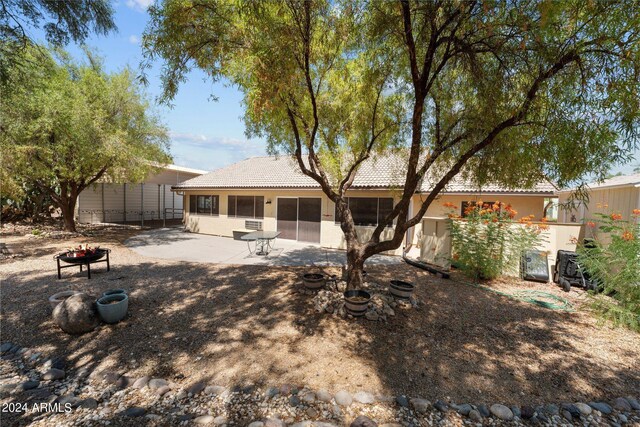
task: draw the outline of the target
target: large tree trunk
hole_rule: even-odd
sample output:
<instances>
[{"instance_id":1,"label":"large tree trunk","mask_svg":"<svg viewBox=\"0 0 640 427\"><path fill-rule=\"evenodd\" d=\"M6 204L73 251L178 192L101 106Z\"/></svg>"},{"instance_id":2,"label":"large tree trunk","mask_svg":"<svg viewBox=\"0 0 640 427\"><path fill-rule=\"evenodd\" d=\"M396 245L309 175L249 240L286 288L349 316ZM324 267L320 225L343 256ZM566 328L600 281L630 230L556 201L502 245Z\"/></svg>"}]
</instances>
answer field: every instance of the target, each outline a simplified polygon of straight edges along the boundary
<instances>
[{"instance_id":1,"label":"large tree trunk","mask_svg":"<svg viewBox=\"0 0 640 427\"><path fill-rule=\"evenodd\" d=\"M349 290L362 288L361 287L364 281L364 266L365 258L359 245L349 245L348 241L347 258L347 269L346 273L347 289Z\"/></svg>"},{"instance_id":2,"label":"large tree trunk","mask_svg":"<svg viewBox=\"0 0 640 427\"><path fill-rule=\"evenodd\" d=\"M64 224L64 230L71 232L76 232L76 226L74 217L76 201L76 197L71 196L69 197L63 197L61 201L60 206L62 213Z\"/></svg>"}]
</instances>

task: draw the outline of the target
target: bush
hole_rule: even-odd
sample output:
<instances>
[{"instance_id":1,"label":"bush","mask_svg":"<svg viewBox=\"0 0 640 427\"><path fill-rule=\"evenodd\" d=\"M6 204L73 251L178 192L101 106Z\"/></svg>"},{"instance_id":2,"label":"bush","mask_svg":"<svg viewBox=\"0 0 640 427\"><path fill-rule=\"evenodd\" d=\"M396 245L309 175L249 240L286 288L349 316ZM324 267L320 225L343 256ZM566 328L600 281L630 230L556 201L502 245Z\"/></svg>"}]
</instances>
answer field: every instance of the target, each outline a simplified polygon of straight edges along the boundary
<instances>
[{"instance_id":1,"label":"bush","mask_svg":"<svg viewBox=\"0 0 640 427\"><path fill-rule=\"evenodd\" d=\"M578 250L579 261L594 280L601 286L603 292L613 298L600 295L594 295L594 308L606 318L612 320L615 324L625 326L640 332L640 226L639 222L640 210L635 209L632 221L622 221L622 215L617 213L607 214L596 214L595 222L590 220L586 225L598 230L593 240L586 245L579 245Z\"/></svg>"},{"instance_id":2,"label":"bush","mask_svg":"<svg viewBox=\"0 0 640 427\"><path fill-rule=\"evenodd\" d=\"M518 222L514 221L517 212L504 203L496 202L491 205L479 201L471 203L465 210L465 217L461 218L454 213L449 214L452 242L452 264L463 271L465 275L477 279L492 279L504 274L517 275L522 252L526 249L535 248L542 240L540 235L541 231L549 227L545 224L536 225L532 223L533 217L521 218ZM449 202L443 205L456 211L457 207Z\"/></svg>"}]
</instances>

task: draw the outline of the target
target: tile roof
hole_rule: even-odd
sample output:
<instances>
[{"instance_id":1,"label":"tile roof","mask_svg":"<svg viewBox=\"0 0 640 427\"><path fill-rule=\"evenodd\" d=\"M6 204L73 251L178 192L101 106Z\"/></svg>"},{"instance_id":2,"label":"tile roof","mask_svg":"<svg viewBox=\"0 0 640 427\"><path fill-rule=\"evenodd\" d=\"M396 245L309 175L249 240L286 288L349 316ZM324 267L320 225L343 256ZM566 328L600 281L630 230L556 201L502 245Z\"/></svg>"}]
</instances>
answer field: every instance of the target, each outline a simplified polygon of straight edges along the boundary
<instances>
[{"instance_id":1,"label":"tile roof","mask_svg":"<svg viewBox=\"0 0 640 427\"><path fill-rule=\"evenodd\" d=\"M587 187L592 190L595 189L599 189L617 187L628 187L626 186L640 187L640 173L635 174L615 176L607 179L601 182L594 182L587 184ZM575 189L565 189L557 192L561 193L570 192Z\"/></svg>"},{"instance_id":2,"label":"tile roof","mask_svg":"<svg viewBox=\"0 0 640 427\"><path fill-rule=\"evenodd\" d=\"M265 157L252 157L183 182L171 188L176 190L195 189L223 189L227 188L248 189L270 189L320 188L318 183L300 171L296 161L290 156L267 156ZM355 178L351 188L358 189L397 188L402 187L405 177L406 163L402 156L395 155L373 157L369 160L363 163ZM496 185L488 185L481 188L482 193L537 193L552 194L555 188L549 183L541 183L532 189L518 189L508 188ZM480 191L476 186L471 186L460 178L456 178L446 188L445 193L476 193ZM426 182L422 182L419 192L428 192L431 186Z\"/></svg>"}]
</instances>

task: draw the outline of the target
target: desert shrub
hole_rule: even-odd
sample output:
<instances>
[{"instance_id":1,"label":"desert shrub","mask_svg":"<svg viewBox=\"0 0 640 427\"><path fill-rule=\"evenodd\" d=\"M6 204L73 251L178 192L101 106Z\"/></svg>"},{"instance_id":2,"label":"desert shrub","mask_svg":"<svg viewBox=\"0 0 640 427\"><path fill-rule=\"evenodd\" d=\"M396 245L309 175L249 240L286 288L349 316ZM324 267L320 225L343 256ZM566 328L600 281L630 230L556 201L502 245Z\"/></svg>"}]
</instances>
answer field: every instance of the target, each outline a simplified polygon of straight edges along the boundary
<instances>
[{"instance_id":1,"label":"desert shrub","mask_svg":"<svg viewBox=\"0 0 640 427\"><path fill-rule=\"evenodd\" d=\"M594 239L587 244L578 246L579 260L592 279L596 280L604 294L594 295L593 307L605 318L610 319L616 324L640 331L640 226L639 222L640 210L636 208L631 221L622 221L622 215L617 213L605 214L595 214L594 221L588 221L587 226L597 229Z\"/></svg>"},{"instance_id":2,"label":"desert shrub","mask_svg":"<svg viewBox=\"0 0 640 427\"><path fill-rule=\"evenodd\" d=\"M522 218L518 221L514 220L517 212L504 203L496 202L491 205L480 201L467 205L464 219L452 212L449 216L452 241L452 264L461 270L465 275L477 279L492 279L505 274L514 275L518 273L519 263L523 250L536 247L542 240L540 234L542 230L549 227L545 224L532 224L533 217ZM457 207L450 203L445 203L444 206L457 211Z\"/></svg>"}]
</instances>

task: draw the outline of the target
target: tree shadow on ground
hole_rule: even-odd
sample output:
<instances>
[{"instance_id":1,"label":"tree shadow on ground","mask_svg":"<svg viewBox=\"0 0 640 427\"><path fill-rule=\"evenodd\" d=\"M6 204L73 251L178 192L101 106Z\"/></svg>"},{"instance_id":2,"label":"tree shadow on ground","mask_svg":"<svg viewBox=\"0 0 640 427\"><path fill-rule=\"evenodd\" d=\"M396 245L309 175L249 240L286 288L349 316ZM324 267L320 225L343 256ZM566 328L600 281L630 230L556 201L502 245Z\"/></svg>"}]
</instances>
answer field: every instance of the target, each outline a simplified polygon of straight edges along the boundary
<instances>
[{"instance_id":1,"label":"tree shadow on ground","mask_svg":"<svg viewBox=\"0 0 640 427\"><path fill-rule=\"evenodd\" d=\"M383 394L478 403L529 403L608 399L640 390L640 374L637 369L638 334L598 327L588 314L552 311L461 284L459 280L442 280L404 265L367 267L370 279L382 283L394 278L417 283L418 310L400 310L386 323L344 318L315 312L310 296L301 291L300 276L311 268L207 265L194 263L141 261L125 248L116 248L112 272L96 268L90 281L78 273L58 282L50 257L42 256L2 265L2 339L63 359L70 374L82 368L92 371L110 370L134 378L144 375L166 379L184 388L197 381L228 386L275 386L285 383L317 389L379 392ZM79 336L66 335L53 323L47 297L63 289L73 289L97 296L109 288L125 288L130 295L129 317L116 325L103 325L92 332ZM339 268L321 267L329 274L340 274ZM33 263L31 271L25 271L19 263ZM34 415L26 415L20 422L28 422Z\"/></svg>"}]
</instances>

